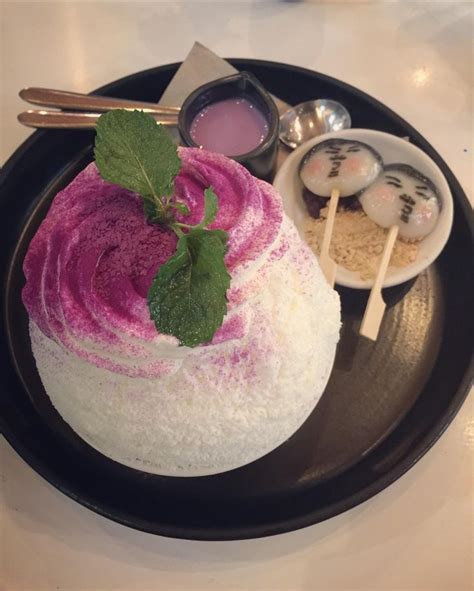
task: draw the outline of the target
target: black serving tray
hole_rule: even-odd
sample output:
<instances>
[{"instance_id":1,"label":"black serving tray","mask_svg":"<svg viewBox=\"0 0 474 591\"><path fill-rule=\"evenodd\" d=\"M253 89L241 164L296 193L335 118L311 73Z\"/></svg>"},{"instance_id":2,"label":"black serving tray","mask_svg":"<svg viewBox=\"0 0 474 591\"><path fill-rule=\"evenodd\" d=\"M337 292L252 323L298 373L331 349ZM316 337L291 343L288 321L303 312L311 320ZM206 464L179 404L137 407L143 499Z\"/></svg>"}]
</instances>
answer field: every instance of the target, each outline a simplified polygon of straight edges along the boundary
<instances>
[{"instance_id":1,"label":"black serving tray","mask_svg":"<svg viewBox=\"0 0 474 591\"><path fill-rule=\"evenodd\" d=\"M0 425L3 435L30 466L65 494L100 514L134 528L171 537L210 540L239 539L279 534L325 520L369 499L405 473L439 438L459 409L470 387L473 325L472 236L471 208L461 187L443 160L418 132L382 104L358 90L333 78L297 67L267 61L231 59L235 68L252 72L271 93L292 104L319 97L340 100L350 111L354 127L371 128L408 137L436 162L448 180L454 199L454 226L449 242L438 260L412 283L393 295L377 344L358 337L361 309L359 292L343 290L344 323L333 372L321 402L300 430L278 449L248 466L216 476L193 478L161 477L131 469L106 458L82 441L59 417L42 388L32 357L27 328L27 316L19 297L24 283L22 264L26 248L55 195L92 157L93 131L36 131L7 161L0 175L0 271L3 278L0 347ZM99 89L98 94L157 102L180 64L172 64L134 74Z\"/></svg>"}]
</instances>

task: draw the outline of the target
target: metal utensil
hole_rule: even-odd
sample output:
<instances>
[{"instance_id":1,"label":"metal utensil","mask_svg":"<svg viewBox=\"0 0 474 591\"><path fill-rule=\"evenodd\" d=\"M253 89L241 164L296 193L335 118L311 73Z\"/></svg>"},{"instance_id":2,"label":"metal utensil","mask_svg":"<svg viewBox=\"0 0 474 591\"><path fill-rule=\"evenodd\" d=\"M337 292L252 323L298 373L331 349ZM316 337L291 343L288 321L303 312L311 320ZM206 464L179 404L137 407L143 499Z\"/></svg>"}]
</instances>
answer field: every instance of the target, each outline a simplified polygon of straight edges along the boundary
<instances>
[{"instance_id":1,"label":"metal utensil","mask_svg":"<svg viewBox=\"0 0 474 591\"><path fill-rule=\"evenodd\" d=\"M125 109L129 110L138 109L148 113L154 113L172 115L177 116L180 110L180 107L173 107L161 106L154 103L84 94L51 89L32 87L20 91L19 96L24 100L29 103L42 106L84 111L106 111L114 109Z\"/></svg>"},{"instance_id":2,"label":"metal utensil","mask_svg":"<svg viewBox=\"0 0 474 591\"><path fill-rule=\"evenodd\" d=\"M102 113L90 113L37 110L29 110L18 114L18 121L25 126L37 128L81 129L94 128L98 119ZM177 117L174 115L166 115L158 113L148 112L157 122L169 127L177 126Z\"/></svg>"},{"instance_id":3,"label":"metal utensil","mask_svg":"<svg viewBox=\"0 0 474 591\"><path fill-rule=\"evenodd\" d=\"M85 129L94 127L102 112L117 109L133 110L137 109L152 115L156 121L166 126L176 126L180 108L163 106L153 103L83 94L45 88L31 87L20 91L19 96L27 102L38 105L69 110L67 111L29 110L19 114L18 121L22 124L30 127L39 128Z\"/></svg>"},{"instance_id":4,"label":"metal utensil","mask_svg":"<svg viewBox=\"0 0 474 591\"><path fill-rule=\"evenodd\" d=\"M280 140L290 148L294 149L306 141L318 135L330 132L343 130L351 127L351 118L349 113L345 107L336 101L328 99L320 99L302 103L286 111L280 118Z\"/></svg>"}]
</instances>

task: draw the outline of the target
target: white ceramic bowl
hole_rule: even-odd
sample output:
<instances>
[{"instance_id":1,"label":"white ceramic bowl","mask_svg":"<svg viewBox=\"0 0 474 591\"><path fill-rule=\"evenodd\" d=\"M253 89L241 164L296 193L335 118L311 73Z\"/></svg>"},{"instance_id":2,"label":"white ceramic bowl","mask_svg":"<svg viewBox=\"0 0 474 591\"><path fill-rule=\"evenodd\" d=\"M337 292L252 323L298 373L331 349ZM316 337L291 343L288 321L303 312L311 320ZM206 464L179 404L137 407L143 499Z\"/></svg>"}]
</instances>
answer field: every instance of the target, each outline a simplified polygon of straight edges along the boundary
<instances>
[{"instance_id":1,"label":"white ceramic bowl","mask_svg":"<svg viewBox=\"0 0 474 591\"><path fill-rule=\"evenodd\" d=\"M282 197L286 213L294 222L303 237L302 223L308 215L302 196L303 188L298 171L301 160L314 145L331 138L341 138L361 141L371 146L381 154L385 164L398 163L409 164L431 180L437 186L442 202L442 206L436 227L429 235L419 242L419 251L415 261L404 267L389 267L383 287L390 287L407 281L418 275L434 261L444 248L451 231L453 215L453 200L447 181L438 167L425 153L405 139L379 131L363 129L350 129L321 135L307 142L294 151L285 161L277 173L273 184ZM374 279L362 280L359 274L338 266L336 277L336 283L343 286L359 289L371 289Z\"/></svg>"}]
</instances>

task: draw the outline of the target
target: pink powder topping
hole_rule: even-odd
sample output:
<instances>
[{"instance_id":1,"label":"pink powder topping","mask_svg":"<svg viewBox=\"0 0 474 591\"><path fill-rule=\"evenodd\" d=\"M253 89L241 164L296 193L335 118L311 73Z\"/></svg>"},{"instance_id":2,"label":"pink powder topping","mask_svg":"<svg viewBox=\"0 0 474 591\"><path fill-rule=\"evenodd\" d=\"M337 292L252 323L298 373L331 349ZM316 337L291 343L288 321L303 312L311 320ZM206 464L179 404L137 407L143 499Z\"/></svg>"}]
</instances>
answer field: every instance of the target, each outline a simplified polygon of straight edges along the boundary
<instances>
[{"instance_id":1,"label":"pink powder topping","mask_svg":"<svg viewBox=\"0 0 474 591\"><path fill-rule=\"evenodd\" d=\"M140 196L102 180L95 165L90 163L64 190L57 194L46 217L31 242L24 263L24 272L27 280L23 293L23 300L30 316L44 333L77 354L100 366L123 372L144 375L160 373L162 366L144 345L159 335L149 316L146 297L153 278L160 267L174 252L177 239L173 232L146 222ZM193 213L181 220L195 224L202 218L204 206L203 191L211 185L219 199L218 215L211 227L225 229L229 235L229 247L225 260L233 278L238 278L241 270L254 261L268 257L268 263L283 256L287 245L274 246L282 221L282 206L279 198L270 185L256 179L242 166L224 156L192 148L179 148L182 168L175 182L175 199L186 203ZM236 314L228 316L214 338L213 344L243 337L245 330L243 319ZM229 312L233 303L232 284L229 294ZM173 337L159 336L166 340Z\"/></svg>"}]
</instances>

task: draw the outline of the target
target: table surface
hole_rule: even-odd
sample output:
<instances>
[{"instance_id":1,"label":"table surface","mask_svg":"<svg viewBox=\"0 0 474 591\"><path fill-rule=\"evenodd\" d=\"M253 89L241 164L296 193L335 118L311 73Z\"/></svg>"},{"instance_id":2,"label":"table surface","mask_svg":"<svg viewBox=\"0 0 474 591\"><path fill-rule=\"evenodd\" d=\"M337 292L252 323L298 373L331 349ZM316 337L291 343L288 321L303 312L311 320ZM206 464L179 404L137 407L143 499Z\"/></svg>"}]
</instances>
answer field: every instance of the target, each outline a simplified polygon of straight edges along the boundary
<instances>
[{"instance_id":1,"label":"table surface","mask_svg":"<svg viewBox=\"0 0 474 591\"><path fill-rule=\"evenodd\" d=\"M132 72L183 59L196 39L223 56L260 58L301 65L341 79L373 95L414 125L439 150L472 200L473 106L473 6L471 2L386 2L237 1L195 2L4 2L0 4L1 129L0 162L4 162L30 132L16 123L16 114L24 108L16 93L24 86L40 86L85 92ZM412 470L375 498L340 516L304 530L261 540L215 543L170 540L127 529L90 512L59 493L31 470L0 437L0 590L28 590L254 590L461 590L473 588L472 538L474 421L471 396L439 442Z\"/></svg>"}]
</instances>

